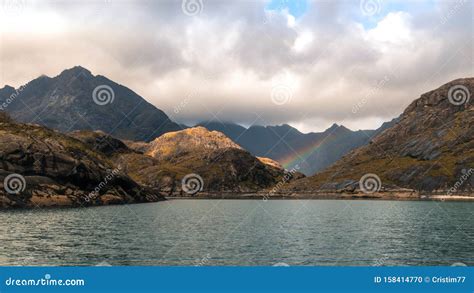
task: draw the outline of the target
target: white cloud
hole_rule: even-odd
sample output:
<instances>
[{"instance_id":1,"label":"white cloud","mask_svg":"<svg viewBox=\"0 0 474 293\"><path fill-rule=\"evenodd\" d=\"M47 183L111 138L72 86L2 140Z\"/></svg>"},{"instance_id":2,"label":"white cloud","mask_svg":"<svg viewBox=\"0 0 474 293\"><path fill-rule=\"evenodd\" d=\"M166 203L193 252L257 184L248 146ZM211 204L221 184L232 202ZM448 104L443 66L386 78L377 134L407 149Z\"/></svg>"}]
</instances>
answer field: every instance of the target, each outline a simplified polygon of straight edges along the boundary
<instances>
[{"instance_id":1,"label":"white cloud","mask_svg":"<svg viewBox=\"0 0 474 293\"><path fill-rule=\"evenodd\" d=\"M402 48L408 50L413 49L413 38L410 26L410 20L411 16L405 12L397 12L393 13L390 13L379 22L375 28L368 30L364 37L368 41L374 46L384 53L391 53L391 51L396 51Z\"/></svg>"}]
</instances>

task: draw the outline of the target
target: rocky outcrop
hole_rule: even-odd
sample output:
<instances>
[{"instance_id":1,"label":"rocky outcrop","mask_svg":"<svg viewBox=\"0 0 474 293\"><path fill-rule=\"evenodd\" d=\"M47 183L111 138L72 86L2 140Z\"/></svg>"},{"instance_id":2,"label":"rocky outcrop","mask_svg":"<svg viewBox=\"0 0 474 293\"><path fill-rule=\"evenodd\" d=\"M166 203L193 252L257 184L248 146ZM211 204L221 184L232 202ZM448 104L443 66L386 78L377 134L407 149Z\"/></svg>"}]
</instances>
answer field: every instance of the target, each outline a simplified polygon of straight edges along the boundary
<instances>
[{"instance_id":1,"label":"rocky outcrop","mask_svg":"<svg viewBox=\"0 0 474 293\"><path fill-rule=\"evenodd\" d=\"M36 125L18 124L2 119L0 123L0 208L17 207L80 206L148 202L160 200L164 198L145 187L141 186L124 173L119 165L115 165L101 152L95 151L80 141L57 132Z\"/></svg>"},{"instance_id":2,"label":"rocky outcrop","mask_svg":"<svg viewBox=\"0 0 474 293\"><path fill-rule=\"evenodd\" d=\"M177 132L167 133L148 144L127 142L130 147L127 151L118 149L112 156L112 160L118 165L123 166L123 170L138 182L164 194L170 196L194 196L198 194L215 193L243 193L256 192L275 185L284 179L302 178L302 174L293 172L288 176L286 171L275 162L268 160L263 162L238 146L223 134L215 131L210 131L202 127L196 127ZM99 133L84 132L80 135L73 134L91 147L95 147L97 139L102 140L109 139L106 134L101 134L104 138L98 138ZM186 180L199 185L190 187L186 185Z\"/></svg>"},{"instance_id":3,"label":"rocky outcrop","mask_svg":"<svg viewBox=\"0 0 474 293\"><path fill-rule=\"evenodd\" d=\"M264 164L278 169L283 169L283 166L279 163L269 158L261 157L257 157L258 160Z\"/></svg>"},{"instance_id":4,"label":"rocky outcrop","mask_svg":"<svg viewBox=\"0 0 474 293\"><path fill-rule=\"evenodd\" d=\"M148 155L160 160L167 160L178 159L183 156L191 154L193 152L204 152L230 148L242 150L242 148L227 137L224 134L217 131L210 131L203 127L196 127L183 130L164 134L151 142L145 153Z\"/></svg>"},{"instance_id":5,"label":"rocky outcrop","mask_svg":"<svg viewBox=\"0 0 474 293\"><path fill-rule=\"evenodd\" d=\"M331 190L338 189L342 191L356 191L360 189L359 182L362 177L367 174L375 174L380 178L382 190L386 189L407 188L423 192L435 193L439 192L453 194L473 191L474 183L474 129L474 109L473 104L474 78L467 78L455 80L423 95L409 105L395 125L379 134L367 145L352 152L324 171L314 176L297 181L290 185L285 192L314 191L327 189Z\"/></svg>"}]
</instances>

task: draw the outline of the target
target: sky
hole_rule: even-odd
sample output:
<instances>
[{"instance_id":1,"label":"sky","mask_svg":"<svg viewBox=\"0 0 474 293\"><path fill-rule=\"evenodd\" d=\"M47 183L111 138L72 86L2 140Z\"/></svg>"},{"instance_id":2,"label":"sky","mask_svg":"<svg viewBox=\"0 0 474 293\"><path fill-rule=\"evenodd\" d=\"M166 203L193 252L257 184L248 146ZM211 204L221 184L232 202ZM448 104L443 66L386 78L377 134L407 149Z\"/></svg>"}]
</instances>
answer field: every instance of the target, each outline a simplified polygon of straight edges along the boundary
<instances>
[{"instance_id":1,"label":"sky","mask_svg":"<svg viewBox=\"0 0 474 293\"><path fill-rule=\"evenodd\" d=\"M296 0L186 0L180 1L72 0L66 1L0 0L0 88L7 84L18 87L43 74L53 77L65 69L79 65L128 87L165 112L175 121L189 125L208 120L239 123L243 126L289 124L304 132L321 131L337 123L352 129L373 129L401 114L408 105L422 94L457 78L474 76L474 5L472 0L429 1L347 0L316 1Z\"/></svg>"}]
</instances>

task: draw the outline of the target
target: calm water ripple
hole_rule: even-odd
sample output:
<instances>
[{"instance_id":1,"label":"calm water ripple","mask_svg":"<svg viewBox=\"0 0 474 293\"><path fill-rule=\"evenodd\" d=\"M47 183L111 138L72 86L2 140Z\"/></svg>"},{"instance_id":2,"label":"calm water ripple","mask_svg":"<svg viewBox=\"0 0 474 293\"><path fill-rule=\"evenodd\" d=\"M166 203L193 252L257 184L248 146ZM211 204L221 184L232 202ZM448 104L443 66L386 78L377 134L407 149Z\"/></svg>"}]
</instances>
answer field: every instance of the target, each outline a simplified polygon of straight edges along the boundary
<instances>
[{"instance_id":1,"label":"calm water ripple","mask_svg":"<svg viewBox=\"0 0 474 293\"><path fill-rule=\"evenodd\" d=\"M323 266L344 265L451 265L456 262L474 266L474 203L452 202L363 201L287 200L266 201L256 200L171 200L158 203L74 209L59 209L0 212L3 231L0 236L0 265L96 265L100 264L121 265L273 265L279 263L291 265L319 265Z\"/></svg>"}]
</instances>

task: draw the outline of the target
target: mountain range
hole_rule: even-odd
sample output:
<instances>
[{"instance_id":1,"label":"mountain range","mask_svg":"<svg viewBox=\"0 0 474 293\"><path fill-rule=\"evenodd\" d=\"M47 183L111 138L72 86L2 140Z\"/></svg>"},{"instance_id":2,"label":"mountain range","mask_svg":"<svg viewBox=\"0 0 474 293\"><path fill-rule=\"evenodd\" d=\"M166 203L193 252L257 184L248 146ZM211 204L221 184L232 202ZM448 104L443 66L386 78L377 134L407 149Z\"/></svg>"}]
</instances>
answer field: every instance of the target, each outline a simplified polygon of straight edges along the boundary
<instances>
[{"instance_id":1,"label":"mountain range","mask_svg":"<svg viewBox=\"0 0 474 293\"><path fill-rule=\"evenodd\" d=\"M7 111L12 118L19 122L28 123L36 123L66 133L78 130L100 130L114 137L124 140L149 142L165 133L183 129L187 127L171 121L167 115L131 90L100 75L95 76L88 70L79 66L65 70L55 77L41 76L16 89L10 86L0 89L0 109ZM391 126L394 122L386 123L376 130L366 130L352 131L342 126L335 124L324 132L304 134L289 125L271 126L253 126L245 128L237 124L216 122L201 122L197 126L203 126L210 130L215 130L223 133L254 156L267 157L279 162L288 170L298 166L300 172L310 175L322 170L336 161L348 152L369 142L374 135Z\"/></svg>"},{"instance_id":2,"label":"mountain range","mask_svg":"<svg viewBox=\"0 0 474 293\"><path fill-rule=\"evenodd\" d=\"M384 123L381 127L375 130L365 130L353 131L343 126L335 124L323 132L319 133L302 133L296 129L286 124L278 126L252 126L248 128L232 123L210 121L197 124L211 130L215 130L223 133L233 140L243 148L249 151L256 156L268 157L279 162L287 169L292 169L298 166L299 171L307 175L312 175L322 170L330 165L352 150L369 143L374 136L395 124L397 119Z\"/></svg>"}]
</instances>

